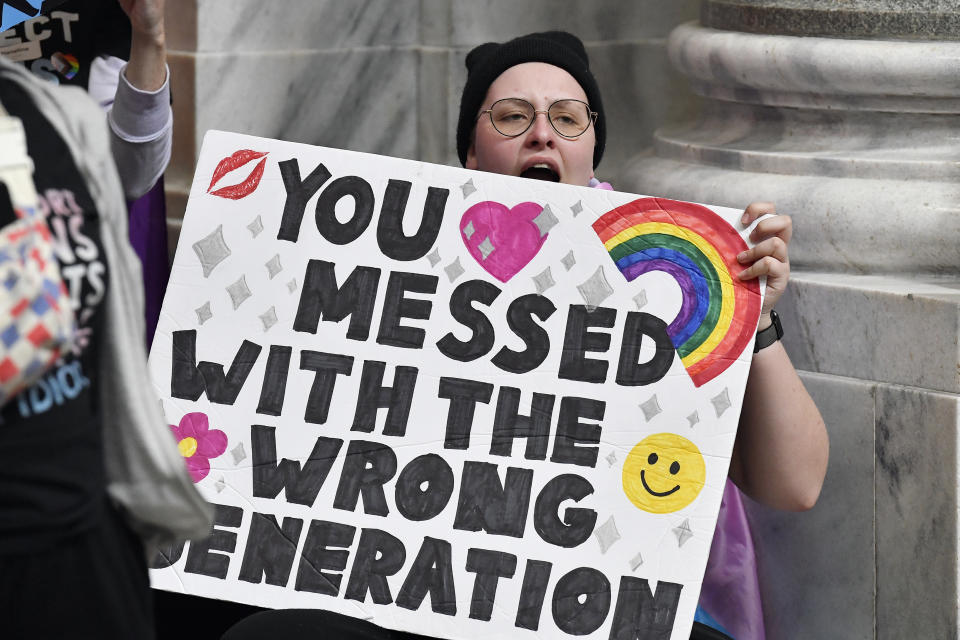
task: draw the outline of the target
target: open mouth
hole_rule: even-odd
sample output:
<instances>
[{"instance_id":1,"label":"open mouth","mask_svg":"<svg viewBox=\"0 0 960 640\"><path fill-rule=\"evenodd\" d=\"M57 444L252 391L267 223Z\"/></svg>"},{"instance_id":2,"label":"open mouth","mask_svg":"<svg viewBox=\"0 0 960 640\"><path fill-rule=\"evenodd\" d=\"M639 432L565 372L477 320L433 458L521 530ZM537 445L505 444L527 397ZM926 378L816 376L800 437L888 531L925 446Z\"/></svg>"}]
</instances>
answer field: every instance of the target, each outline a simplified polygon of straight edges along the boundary
<instances>
[{"instance_id":1,"label":"open mouth","mask_svg":"<svg viewBox=\"0 0 960 640\"><path fill-rule=\"evenodd\" d=\"M658 492L651 489L645 480L645 470L641 470L640 474L641 482L646 491L648 491L652 495L658 497L664 497L670 495L680 489L680 485L677 485L673 488L665 492Z\"/></svg>"},{"instance_id":2,"label":"open mouth","mask_svg":"<svg viewBox=\"0 0 960 640\"><path fill-rule=\"evenodd\" d=\"M560 175L545 163L538 163L524 170L519 176L522 177L532 179L556 182L560 182Z\"/></svg>"}]
</instances>

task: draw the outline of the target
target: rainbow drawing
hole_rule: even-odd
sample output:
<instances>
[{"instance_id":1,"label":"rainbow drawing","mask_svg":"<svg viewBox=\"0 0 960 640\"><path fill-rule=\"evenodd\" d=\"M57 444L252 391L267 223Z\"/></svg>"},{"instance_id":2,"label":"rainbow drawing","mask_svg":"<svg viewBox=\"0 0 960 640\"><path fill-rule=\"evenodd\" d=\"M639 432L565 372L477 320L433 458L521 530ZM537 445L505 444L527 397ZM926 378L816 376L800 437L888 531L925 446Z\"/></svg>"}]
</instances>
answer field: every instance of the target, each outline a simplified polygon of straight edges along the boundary
<instances>
[{"instance_id":1,"label":"rainbow drawing","mask_svg":"<svg viewBox=\"0 0 960 640\"><path fill-rule=\"evenodd\" d=\"M51 62L55 69L59 73L69 80L76 76L79 69L79 64L77 58L70 54L65 54L61 52L55 52L51 58Z\"/></svg>"},{"instance_id":2,"label":"rainbow drawing","mask_svg":"<svg viewBox=\"0 0 960 640\"><path fill-rule=\"evenodd\" d=\"M698 387L721 374L740 356L753 339L760 313L761 297L758 281L743 282L732 275L743 269L736 260L737 255L748 248L738 232L725 221L705 207L690 203L657 198L643 198L614 209L601 216L592 226L626 280L631 281L648 271L661 271L670 275L677 281L682 293L681 309L666 330L694 384Z\"/></svg>"}]
</instances>

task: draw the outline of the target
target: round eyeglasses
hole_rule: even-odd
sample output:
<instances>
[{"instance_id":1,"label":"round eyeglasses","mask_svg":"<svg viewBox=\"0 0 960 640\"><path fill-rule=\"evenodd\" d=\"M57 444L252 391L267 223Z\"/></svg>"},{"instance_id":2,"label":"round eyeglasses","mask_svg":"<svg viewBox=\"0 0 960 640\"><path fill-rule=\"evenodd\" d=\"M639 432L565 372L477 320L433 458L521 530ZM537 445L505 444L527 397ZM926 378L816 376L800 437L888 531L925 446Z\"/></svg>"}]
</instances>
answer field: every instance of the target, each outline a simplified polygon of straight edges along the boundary
<instances>
[{"instance_id":1,"label":"round eyeglasses","mask_svg":"<svg viewBox=\"0 0 960 640\"><path fill-rule=\"evenodd\" d=\"M495 131L507 137L516 137L526 132L532 125L538 113L545 113L554 130L562 137L572 139L581 136L597 118L598 113L591 111L588 103L574 99L563 99L555 101L545 111L537 110L529 101L519 98L504 98L493 103L490 109L482 110L480 114L488 113Z\"/></svg>"}]
</instances>

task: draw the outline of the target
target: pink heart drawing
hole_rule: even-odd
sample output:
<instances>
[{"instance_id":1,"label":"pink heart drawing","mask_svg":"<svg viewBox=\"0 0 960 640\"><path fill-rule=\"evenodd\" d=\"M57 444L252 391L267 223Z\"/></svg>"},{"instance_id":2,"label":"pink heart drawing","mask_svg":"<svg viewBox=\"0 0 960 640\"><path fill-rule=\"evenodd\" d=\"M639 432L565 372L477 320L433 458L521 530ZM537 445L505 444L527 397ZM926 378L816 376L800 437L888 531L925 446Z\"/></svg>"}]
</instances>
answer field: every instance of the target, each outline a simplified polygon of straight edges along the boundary
<instances>
[{"instance_id":1,"label":"pink heart drawing","mask_svg":"<svg viewBox=\"0 0 960 640\"><path fill-rule=\"evenodd\" d=\"M471 255L483 269L502 282L508 281L533 259L543 245L548 234L542 232L533 220L543 211L544 206L531 202L522 202L511 209L500 203L492 201L483 201L469 208L462 216L460 226L462 238Z\"/></svg>"}]
</instances>

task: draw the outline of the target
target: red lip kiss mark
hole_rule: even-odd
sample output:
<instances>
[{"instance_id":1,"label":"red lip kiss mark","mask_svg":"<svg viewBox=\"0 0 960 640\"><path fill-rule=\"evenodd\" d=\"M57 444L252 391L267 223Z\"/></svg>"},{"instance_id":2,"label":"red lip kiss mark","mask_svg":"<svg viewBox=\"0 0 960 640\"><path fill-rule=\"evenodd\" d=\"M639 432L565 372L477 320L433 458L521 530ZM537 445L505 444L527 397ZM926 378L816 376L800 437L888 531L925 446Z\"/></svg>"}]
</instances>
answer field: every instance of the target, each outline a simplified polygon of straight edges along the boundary
<instances>
[{"instance_id":1,"label":"red lip kiss mark","mask_svg":"<svg viewBox=\"0 0 960 640\"><path fill-rule=\"evenodd\" d=\"M263 175L267 153L244 149L236 152L230 156L221 160L214 171L208 191L211 195L236 200L247 196L256 189ZM237 184L223 187L215 191L211 191L217 182L228 173L258 158L262 158L245 180Z\"/></svg>"}]
</instances>

